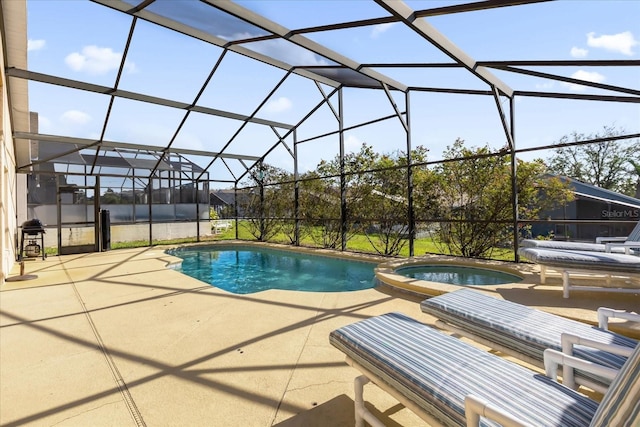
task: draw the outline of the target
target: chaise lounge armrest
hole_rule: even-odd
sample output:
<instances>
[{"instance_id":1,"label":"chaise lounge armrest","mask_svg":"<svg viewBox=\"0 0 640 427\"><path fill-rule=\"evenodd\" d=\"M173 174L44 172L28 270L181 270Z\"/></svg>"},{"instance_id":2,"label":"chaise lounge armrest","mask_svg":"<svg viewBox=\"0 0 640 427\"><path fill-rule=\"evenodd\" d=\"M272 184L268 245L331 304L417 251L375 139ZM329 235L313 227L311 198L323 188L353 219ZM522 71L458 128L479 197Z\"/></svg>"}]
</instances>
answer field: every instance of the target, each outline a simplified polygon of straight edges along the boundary
<instances>
[{"instance_id":1,"label":"chaise lounge armrest","mask_svg":"<svg viewBox=\"0 0 640 427\"><path fill-rule=\"evenodd\" d=\"M562 353L573 356L573 346L577 345L586 346L596 349L615 354L628 358L633 353L634 348L598 341L568 333L561 333Z\"/></svg>"},{"instance_id":2,"label":"chaise lounge armrest","mask_svg":"<svg viewBox=\"0 0 640 427\"><path fill-rule=\"evenodd\" d=\"M588 371L613 381L620 370L606 367L553 349L546 349L544 353L545 374L556 382L559 365L563 365L563 384L571 388L576 388L573 382L573 369ZM504 427L527 427L528 425L520 422L519 418L501 409L484 399L470 394L465 397L465 414L467 427L479 427L481 417L498 422ZM596 348L602 349L629 357L634 350L625 347L608 344L582 338L569 334L563 334L563 345L566 337L568 341L575 341L575 344L586 345L591 345ZM571 372L570 378L565 377L567 370ZM606 389L597 391L605 393Z\"/></svg>"},{"instance_id":3,"label":"chaise lounge armrest","mask_svg":"<svg viewBox=\"0 0 640 427\"><path fill-rule=\"evenodd\" d=\"M611 242L605 244L605 252L611 253L613 248L624 248L624 254L635 254L636 252L631 250L634 249L640 248L640 242L636 241L626 241L622 242Z\"/></svg>"},{"instance_id":4,"label":"chaise lounge armrest","mask_svg":"<svg viewBox=\"0 0 640 427\"><path fill-rule=\"evenodd\" d=\"M561 342L562 352L555 350L553 351L569 357L565 362L563 357L556 356L553 352L544 351L544 361L546 370L548 363L552 363L557 369L557 363L563 364L563 384L573 389L577 389L575 378L575 369L582 369L593 374L599 375L604 372L601 376L609 380L613 380L607 372L616 372L619 370L589 361L574 355L574 346L579 345L585 347L590 347L594 349L628 358L632 353L634 349L632 348L594 340L568 333L561 333ZM592 389L603 393L607 391L608 386L604 387L596 383L588 384ZM553 362L546 360L549 356ZM574 364L575 360L579 361ZM546 374L549 375L548 369Z\"/></svg>"},{"instance_id":5,"label":"chaise lounge armrest","mask_svg":"<svg viewBox=\"0 0 640 427\"><path fill-rule=\"evenodd\" d=\"M546 349L544 353L545 372L548 377L557 381L557 373L559 365L563 365L563 372L567 366L569 371L576 369L591 372L611 381L615 378L619 371L615 369L596 364L574 356L571 356L559 351L551 349ZM568 387L575 388L575 384L571 384L572 379L563 376L563 384ZM602 390L595 390L604 393L606 389Z\"/></svg>"},{"instance_id":6,"label":"chaise lounge armrest","mask_svg":"<svg viewBox=\"0 0 640 427\"><path fill-rule=\"evenodd\" d=\"M466 427L479 427L481 417L496 421L504 427L533 427L529 424L522 424L517 417L500 409L483 399L470 394L465 397L465 407Z\"/></svg>"},{"instance_id":7,"label":"chaise lounge armrest","mask_svg":"<svg viewBox=\"0 0 640 427\"><path fill-rule=\"evenodd\" d=\"M622 310L618 310L605 307L599 307L597 311L598 321L600 329L608 330L608 319L613 318L622 319L635 322L640 323L640 314L633 312L629 312Z\"/></svg>"},{"instance_id":8,"label":"chaise lounge armrest","mask_svg":"<svg viewBox=\"0 0 640 427\"><path fill-rule=\"evenodd\" d=\"M620 370L604 366L572 355L573 345L583 345L610 352L627 357L631 356L634 350L627 347L604 343L579 337L571 334L562 333L563 352L549 348L544 351L544 364L546 376L557 382L557 374L560 364L563 368L563 385L573 389L577 388L573 378L575 369L589 372L612 381L619 375ZM465 400L465 414L468 427L479 427L481 417L495 421L506 427L519 427L524 426L518 418L496 407L487 401L472 395L466 395ZM595 390L605 394L608 388L601 389Z\"/></svg>"},{"instance_id":9,"label":"chaise lounge armrest","mask_svg":"<svg viewBox=\"0 0 640 427\"><path fill-rule=\"evenodd\" d=\"M437 319L436 326L465 337L539 367L544 368L544 349L551 348L562 352L561 334L566 332L600 342L634 349L638 343L636 339L589 324L567 318L506 300L501 299L470 289L461 289L440 296L428 298L421 302L421 310ZM577 346L573 353L578 357L611 368L620 369L627 357L588 346ZM598 386L603 390L610 386L610 380L598 376L590 372L577 370L575 374L576 383L593 389ZM610 322L614 326L612 318L625 318L630 320L636 316L640 319L640 315L602 307L600 323Z\"/></svg>"},{"instance_id":10,"label":"chaise lounge armrest","mask_svg":"<svg viewBox=\"0 0 640 427\"><path fill-rule=\"evenodd\" d=\"M596 243L603 244L601 243L616 242L625 242L627 239L627 237L597 237L596 239Z\"/></svg>"}]
</instances>

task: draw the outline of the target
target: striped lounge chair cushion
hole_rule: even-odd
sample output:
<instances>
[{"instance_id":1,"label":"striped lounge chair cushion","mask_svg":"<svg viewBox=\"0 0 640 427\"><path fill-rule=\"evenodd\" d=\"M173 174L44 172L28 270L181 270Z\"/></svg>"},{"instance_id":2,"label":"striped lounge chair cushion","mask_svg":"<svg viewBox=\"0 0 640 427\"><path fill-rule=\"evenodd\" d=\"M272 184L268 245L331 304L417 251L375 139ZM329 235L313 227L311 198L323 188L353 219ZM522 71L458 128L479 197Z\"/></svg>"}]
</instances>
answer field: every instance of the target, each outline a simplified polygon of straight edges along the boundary
<instances>
[{"instance_id":1,"label":"striped lounge chair cushion","mask_svg":"<svg viewBox=\"0 0 640 427\"><path fill-rule=\"evenodd\" d=\"M425 300L421 304L421 310L443 321L484 339L501 345L513 351L543 362L543 351L548 348L561 350L561 334L565 332L598 341L633 348L638 344L636 340L580 322L569 319L505 300L498 299L470 289L462 289ZM596 349L576 345L573 353L577 356L607 366L618 369L622 366L626 358ZM608 384L607 380L577 370L577 377L587 377L604 385Z\"/></svg>"},{"instance_id":2,"label":"striped lounge chair cushion","mask_svg":"<svg viewBox=\"0 0 640 427\"><path fill-rule=\"evenodd\" d=\"M518 254L523 258L534 263L562 269L580 269L600 271L616 273L640 274L640 256L614 253L605 253L589 251L567 250L557 250L545 248L522 247L518 249Z\"/></svg>"},{"instance_id":3,"label":"striped lounge chair cushion","mask_svg":"<svg viewBox=\"0 0 640 427\"><path fill-rule=\"evenodd\" d=\"M464 401L465 395L472 394L515 416L522 422L537 426L587 426L597 408L597 403L580 394L561 385L542 375L470 345L399 313L390 313L361 321L330 332L330 342L356 362L448 426L465 426ZM483 419L481 426L498 426L494 422Z\"/></svg>"},{"instance_id":4,"label":"striped lounge chair cushion","mask_svg":"<svg viewBox=\"0 0 640 427\"><path fill-rule=\"evenodd\" d=\"M640 426L640 345L638 345L635 350L616 377L602 400L590 426L594 427L605 426L630 427L636 427Z\"/></svg>"},{"instance_id":5,"label":"striped lounge chair cushion","mask_svg":"<svg viewBox=\"0 0 640 427\"><path fill-rule=\"evenodd\" d=\"M529 247L555 249L566 250L587 251L606 252L606 245L603 243L582 242L568 241L539 240L535 239L523 239L520 244L521 247ZM626 239L626 243L633 242L640 242L640 223L639 221ZM611 253L625 253L625 247L616 246L614 245L610 250ZM631 248L632 254L638 254L639 248Z\"/></svg>"},{"instance_id":6,"label":"striped lounge chair cushion","mask_svg":"<svg viewBox=\"0 0 640 427\"><path fill-rule=\"evenodd\" d=\"M570 250L587 251L602 252L606 252L606 244L566 241L537 240L533 239L524 239L519 246L524 247L545 248L549 249ZM625 247L611 247L611 253L625 253Z\"/></svg>"}]
</instances>

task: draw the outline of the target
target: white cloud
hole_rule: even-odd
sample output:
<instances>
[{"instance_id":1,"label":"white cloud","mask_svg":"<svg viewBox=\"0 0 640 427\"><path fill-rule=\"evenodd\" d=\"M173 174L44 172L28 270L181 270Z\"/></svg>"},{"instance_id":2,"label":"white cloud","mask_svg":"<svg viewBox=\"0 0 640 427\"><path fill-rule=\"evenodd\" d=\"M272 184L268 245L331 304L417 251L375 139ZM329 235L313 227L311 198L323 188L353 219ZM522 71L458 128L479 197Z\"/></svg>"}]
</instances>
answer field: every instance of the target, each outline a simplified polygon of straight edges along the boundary
<instances>
[{"instance_id":1,"label":"white cloud","mask_svg":"<svg viewBox=\"0 0 640 427\"><path fill-rule=\"evenodd\" d=\"M171 128L169 123L162 123L149 122L143 123L132 116L123 124L122 128L118 129L118 133L113 139L130 143L135 143L159 146L166 145L169 141L170 136L175 132L175 129ZM192 148L188 144L193 144L194 149L200 149L195 145L199 143L189 137L191 135L185 134L180 142L188 145L180 147Z\"/></svg>"},{"instance_id":2,"label":"white cloud","mask_svg":"<svg viewBox=\"0 0 640 427\"><path fill-rule=\"evenodd\" d=\"M82 125L87 123L92 120L89 114L76 110L69 110L64 113L61 117L61 122L69 124L77 124Z\"/></svg>"},{"instance_id":3,"label":"white cloud","mask_svg":"<svg viewBox=\"0 0 640 427\"><path fill-rule=\"evenodd\" d=\"M29 39L27 45L27 50L30 51L35 51L40 50L44 48L46 44L46 41L42 39L35 40Z\"/></svg>"},{"instance_id":4,"label":"white cloud","mask_svg":"<svg viewBox=\"0 0 640 427\"><path fill-rule=\"evenodd\" d=\"M345 149L345 153L355 153L359 151L363 143L364 142L357 137L352 134L348 134L344 141Z\"/></svg>"},{"instance_id":5,"label":"white cloud","mask_svg":"<svg viewBox=\"0 0 640 427\"><path fill-rule=\"evenodd\" d=\"M128 60L125 60L124 70L125 70L129 73L133 74L138 72L138 69L136 64Z\"/></svg>"},{"instance_id":6,"label":"white cloud","mask_svg":"<svg viewBox=\"0 0 640 427\"><path fill-rule=\"evenodd\" d=\"M626 31L618 34L596 36L594 32L587 33L587 44L591 47L602 48L611 51L621 53L628 56L634 56L633 47L639 44L630 31Z\"/></svg>"},{"instance_id":7,"label":"white cloud","mask_svg":"<svg viewBox=\"0 0 640 427\"><path fill-rule=\"evenodd\" d=\"M550 89L554 87L554 82L546 82L542 83L537 83L535 86L535 88L540 89ZM517 97L522 99L524 97Z\"/></svg>"},{"instance_id":8,"label":"white cloud","mask_svg":"<svg viewBox=\"0 0 640 427\"><path fill-rule=\"evenodd\" d=\"M88 45L83 48L81 52L75 52L68 55L65 59L65 63L72 69L79 72L86 72L90 74L97 75L105 74L111 71L119 68L123 54L114 52L111 48L103 48L93 45ZM136 72L136 65L127 61L126 68L131 72Z\"/></svg>"},{"instance_id":9,"label":"white cloud","mask_svg":"<svg viewBox=\"0 0 640 427\"><path fill-rule=\"evenodd\" d=\"M292 106L291 100L285 97L281 97L272 101L268 102L265 108L268 113L278 113L289 110Z\"/></svg>"},{"instance_id":10,"label":"white cloud","mask_svg":"<svg viewBox=\"0 0 640 427\"><path fill-rule=\"evenodd\" d=\"M52 121L47 117L42 115L38 115L38 132L41 133L51 133L52 125Z\"/></svg>"},{"instance_id":11,"label":"white cloud","mask_svg":"<svg viewBox=\"0 0 640 427\"><path fill-rule=\"evenodd\" d=\"M371 32L371 36L372 38L376 38L378 37L383 33L387 31L392 27L398 23L385 23L383 24L379 24L374 26Z\"/></svg>"},{"instance_id":12,"label":"white cloud","mask_svg":"<svg viewBox=\"0 0 640 427\"><path fill-rule=\"evenodd\" d=\"M296 65L318 66L328 65L328 62L320 56L310 51L283 39L278 39L274 40L268 40L260 42L252 43L245 45L246 48L289 64Z\"/></svg>"},{"instance_id":13,"label":"white cloud","mask_svg":"<svg viewBox=\"0 0 640 427\"><path fill-rule=\"evenodd\" d=\"M606 77L600 73L594 72L590 72L582 70L579 70L571 75L572 78L585 81L597 83L601 83L605 81ZM580 91L587 89L585 86L576 84L568 83L564 83L571 89L569 90Z\"/></svg>"},{"instance_id":14,"label":"white cloud","mask_svg":"<svg viewBox=\"0 0 640 427\"><path fill-rule=\"evenodd\" d=\"M226 35L221 33L220 34L216 34L216 36L224 40L238 40L251 38L257 36L250 33L245 31L246 32L237 32L230 35Z\"/></svg>"},{"instance_id":15,"label":"white cloud","mask_svg":"<svg viewBox=\"0 0 640 427\"><path fill-rule=\"evenodd\" d=\"M174 146L182 148L185 148L197 150L204 150L204 145L199 137L191 133L187 132L181 132L176 139ZM167 139L164 136L163 139Z\"/></svg>"},{"instance_id":16,"label":"white cloud","mask_svg":"<svg viewBox=\"0 0 640 427\"><path fill-rule=\"evenodd\" d=\"M579 48L575 46L571 48L570 55L575 58L583 58L587 56L588 55L588 51L587 49Z\"/></svg>"}]
</instances>

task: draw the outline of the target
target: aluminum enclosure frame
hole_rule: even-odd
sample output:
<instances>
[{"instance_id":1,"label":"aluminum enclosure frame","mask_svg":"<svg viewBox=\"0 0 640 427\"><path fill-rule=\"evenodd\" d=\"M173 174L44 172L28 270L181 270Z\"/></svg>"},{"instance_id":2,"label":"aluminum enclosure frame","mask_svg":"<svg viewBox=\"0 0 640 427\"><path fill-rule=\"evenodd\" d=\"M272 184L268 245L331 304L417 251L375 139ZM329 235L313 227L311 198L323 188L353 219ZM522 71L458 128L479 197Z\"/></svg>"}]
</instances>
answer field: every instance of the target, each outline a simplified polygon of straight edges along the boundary
<instances>
[{"instance_id":1,"label":"aluminum enclosure frame","mask_svg":"<svg viewBox=\"0 0 640 427\"><path fill-rule=\"evenodd\" d=\"M406 153L412 150L410 97L412 92L453 93L493 97L507 144L507 153L511 158L514 247L517 247L518 209L516 173L516 154L554 146L519 149L517 145L515 103L518 97L550 98L621 103L640 104L640 89L591 82L531 69L582 66L639 67L640 60L609 61L578 60L482 61L471 57L427 22L426 17L454 13L464 13L498 8L519 7L542 2L545 0L488 0L415 11L402 2L387 0L374 0L389 15L365 20L337 22L327 25L303 28L287 28L231 1L203 0L197 4L201 7L207 6L218 13L261 30L265 35L233 40L223 38L180 21L178 17L165 16L153 11L154 0L139 1L132 7L133 2L117 0L91 0L97 4L132 17L126 46L121 60L117 78L112 86L103 86L28 70L26 62L26 40L11 34L11 14L5 0L1 1L3 39L8 46L5 57L7 81L12 97L10 110L19 172L29 173L38 164L63 162L63 157L91 150L96 151L90 173L96 173L101 152L117 150L155 151L160 156L155 166L149 168L149 178L161 167L164 157L171 154L204 156L211 159L196 179L196 183L205 178L208 172L217 167L231 169L227 162L239 162L243 170L241 174L232 174L235 187L275 149L283 147L292 155L295 179L299 180L298 145L312 140L298 140L297 131L314 112L326 105L332 110L337 122L339 142L341 163L344 158L345 131L343 93L348 88L384 91L396 115L379 118L385 120L396 117L406 132ZM100 138L93 140L60 135L46 135L33 130L24 118L26 87L29 82L58 86L109 97L110 106L117 99L127 99L182 110L183 118L167 145L147 145L105 140L104 135L110 119L109 112L105 116ZM193 102L182 102L119 89L119 78L125 66L128 48L140 19L206 42L223 49ZM310 33L368 26L382 23L399 23L450 58L452 62L412 63L362 63L338 53L304 36ZM249 115L197 105L199 99L228 51L282 70L285 74ZM259 111L271 98L278 88L294 75L313 80L323 97L298 123L283 123L258 117ZM239 121L241 125L219 151L185 149L172 146L176 137L192 112ZM487 86L486 90L410 86L379 71L396 67L444 69L464 69ZM492 70L587 86L609 92L606 96L519 90L508 85L494 74ZM288 63L247 47L252 43L265 40L283 40L330 61L329 66L313 66ZM264 126L274 131L275 141L265 152L252 155L233 153L233 143L244 127L250 125ZM412 158L407 154L407 187L410 256L414 254L415 220L413 205ZM33 142L67 144L70 150L50 158L33 160L27 151ZM340 179L342 235L342 249L345 250L347 212L344 168L343 164ZM400 93L405 98L405 112L394 103L393 93ZM298 184L296 180L295 216L298 222ZM622 135L618 139L636 138L638 134ZM292 147L287 144L287 138L293 138ZM504 108L502 102L506 98L509 107ZM322 86L332 89L327 94ZM338 105L332 105L335 96Z\"/></svg>"}]
</instances>

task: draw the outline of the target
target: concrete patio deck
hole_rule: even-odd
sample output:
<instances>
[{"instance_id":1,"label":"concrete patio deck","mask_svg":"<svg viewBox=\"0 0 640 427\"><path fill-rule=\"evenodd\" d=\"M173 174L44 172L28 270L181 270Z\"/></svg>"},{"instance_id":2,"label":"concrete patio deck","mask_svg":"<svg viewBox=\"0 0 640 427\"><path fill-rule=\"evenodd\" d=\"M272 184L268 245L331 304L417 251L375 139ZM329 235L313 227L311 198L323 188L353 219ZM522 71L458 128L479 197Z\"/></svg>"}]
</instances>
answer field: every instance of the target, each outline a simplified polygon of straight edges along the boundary
<instances>
[{"instance_id":1,"label":"concrete patio deck","mask_svg":"<svg viewBox=\"0 0 640 427\"><path fill-rule=\"evenodd\" d=\"M166 267L174 258L164 253L164 248L154 247L55 257L26 262L24 274L31 279L7 281L0 289L0 424L4 426L281 426L353 426L353 379L358 373L344 363L343 355L328 343L329 331L367 317L398 310L428 323L435 320L420 312L419 299L385 289L338 293L315 293L272 290L248 295L235 295L214 288ZM570 299L563 299L560 288L527 286L503 288L497 296L595 322L595 308L601 305L636 310L640 307L640 295L574 293ZM419 418L373 386L368 386L366 398L388 426L425 425Z\"/></svg>"}]
</instances>

